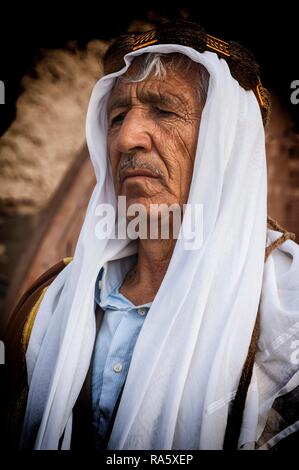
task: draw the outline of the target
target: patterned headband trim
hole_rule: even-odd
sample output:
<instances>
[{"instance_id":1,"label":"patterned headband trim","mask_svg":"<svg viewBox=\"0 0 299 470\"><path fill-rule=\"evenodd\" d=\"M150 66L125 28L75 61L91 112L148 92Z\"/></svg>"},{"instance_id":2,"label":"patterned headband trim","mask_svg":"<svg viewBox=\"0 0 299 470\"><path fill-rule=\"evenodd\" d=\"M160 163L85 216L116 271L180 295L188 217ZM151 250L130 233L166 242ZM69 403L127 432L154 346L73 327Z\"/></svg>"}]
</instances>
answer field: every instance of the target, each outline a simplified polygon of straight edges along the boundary
<instances>
[{"instance_id":1,"label":"patterned headband trim","mask_svg":"<svg viewBox=\"0 0 299 470\"><path fill-rule=\"evenodd\" d=\"M270 99L268 91L263 86L260 79L260 72L259 67L253 56L247 49L235 42L231 41L227 42L206 33L202 27L194 23L183 20L176 20L163 22L156 28L141 34L134 33L121 36L110 46L104 58L104 73L107 74L115 72L124 66L124 62L123 58L127 53L141 49L154 44L178 44L188 46L193 48L199 52L203 52L207 50L216 53L221 58L225 59L229 66L232 75L244 89L254 91L256 97L260 107L264 123L265 125L270 115Z\"/></svg>"}]
</instances>

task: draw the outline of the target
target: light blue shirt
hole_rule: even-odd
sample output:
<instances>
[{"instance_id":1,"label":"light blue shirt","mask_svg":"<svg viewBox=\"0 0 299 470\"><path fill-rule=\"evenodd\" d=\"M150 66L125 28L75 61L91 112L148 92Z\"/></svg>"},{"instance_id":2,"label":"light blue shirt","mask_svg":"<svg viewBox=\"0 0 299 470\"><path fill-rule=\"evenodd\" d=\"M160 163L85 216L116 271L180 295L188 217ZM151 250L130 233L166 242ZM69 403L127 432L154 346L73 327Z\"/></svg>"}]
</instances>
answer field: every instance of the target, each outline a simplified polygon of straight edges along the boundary
<instances>
[{"instance_id":1,"label":"light blue shirt","mask_svg":"<svg viewBox=\"0 0 299 470\"><path fill-rule=\"evenodd\" d=\"M121 286L126 273L134 262L135 256L121 260L111 261L100 271L95 288L95 302L105 311L95 343L92 377L93 428L97 449L105 449L104 441L112 414L120 392L125 381L129 368L136 341L152 302L136 306L118 291Z\"/></svg>"}]
</instances>

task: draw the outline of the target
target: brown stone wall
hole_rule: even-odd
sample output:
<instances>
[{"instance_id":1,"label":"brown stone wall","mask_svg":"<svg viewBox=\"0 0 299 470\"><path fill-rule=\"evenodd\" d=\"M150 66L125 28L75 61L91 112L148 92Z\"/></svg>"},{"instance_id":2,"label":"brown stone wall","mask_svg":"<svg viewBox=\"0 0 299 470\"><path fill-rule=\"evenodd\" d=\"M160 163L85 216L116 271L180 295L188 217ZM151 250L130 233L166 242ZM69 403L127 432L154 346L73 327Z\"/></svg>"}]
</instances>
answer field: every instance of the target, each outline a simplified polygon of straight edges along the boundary
<instances>
[{"instance_id":1,"label":"brown stone wall","mask_svg":"<svg viewBox=\"0 0 299 470\"><path fill-rule=\"evenodd\" d=\"M96 40L90 42L84 50L80 50L74 42L64 49L41 51L39 59L29 74L23 77L22 83L23 91L16 104L17 112L15 120L0 140L0 293L0 303L15 272L24 258L24 252L30 248L31 241L35 239L47 214L49 205L84 146L85 140L85 117L90 94L94 84L102 74L102 58L108 46L107 42ZM74 240L78 234L74 233Z\"/></svg>"},{"instance_id":2,"label":"brown stone wall","mask_svg":"<svg viewBox=\"0 0 299 470\"><path fill-rule=\"evenodd\" d=\"M269 127L266 134L266 142L268 173L268 214L276 219L290 231L294 232L299 240L299 135L295 134L293 130L293 124L289 116L283 109L279 102L272 96L272 114Z\"/></svg>"}]
</instances>

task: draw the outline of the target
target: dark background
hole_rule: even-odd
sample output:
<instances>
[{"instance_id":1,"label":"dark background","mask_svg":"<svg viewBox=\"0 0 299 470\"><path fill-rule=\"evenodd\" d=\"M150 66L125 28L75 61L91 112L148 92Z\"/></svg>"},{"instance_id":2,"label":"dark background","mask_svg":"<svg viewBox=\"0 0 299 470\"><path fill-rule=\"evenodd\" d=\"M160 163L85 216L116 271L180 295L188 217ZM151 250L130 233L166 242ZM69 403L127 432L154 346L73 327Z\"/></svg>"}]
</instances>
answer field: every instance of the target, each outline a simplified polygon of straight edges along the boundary
<instances>
[{"instance_id":1,"label":"dark background","mask_svg":"<svg viewBox=\"0 0 299 470\"><path fill-rule=\"evenodd\" d=\"M244 45L252 51L261 67L263 84L278 95L282 104L290 113L299 133L299 105L292 105L290 101L290 85L293 80L299 80L298 55L299 57L298 25L299 7L290 6L289 2L276 7L266 7L260 3L240 2L231 7L227 2L218 4L214 2L184 1L163 2L145 0L134 5L129 2L117 3L110 0L103 2L92 2L53 3L41 2L35 5L27 3L21 5L15 2L1 5L0 44L0 80L4 81L6 104L0 107L0 135L5 131L15 116L15 102L21 90L21 77L29 71L41 48L55 48L63 47L71 40L77 40L81 48L91 39L110 39L124 32L133 19L158 20L162 18L179 18L182 13L190 12L189 19L196 21L205 28L208 33L224 39L234 40Z\"/></svg>"}]
</instances>

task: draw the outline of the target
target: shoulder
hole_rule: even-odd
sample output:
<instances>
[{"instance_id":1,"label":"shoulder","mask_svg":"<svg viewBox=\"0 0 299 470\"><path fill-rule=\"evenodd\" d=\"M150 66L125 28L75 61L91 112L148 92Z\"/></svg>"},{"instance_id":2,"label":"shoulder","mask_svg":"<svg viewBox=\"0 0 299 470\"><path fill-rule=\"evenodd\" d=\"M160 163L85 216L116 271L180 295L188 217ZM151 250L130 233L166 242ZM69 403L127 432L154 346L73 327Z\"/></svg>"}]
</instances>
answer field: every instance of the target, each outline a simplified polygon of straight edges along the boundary
<instances>
[{"instance_id":1,"label":"shoulder","mask_svg":"<svg viewBox=\"0 0 299 470\"><path fill-rule=\"evenodd\" d=\"M258 441L258 448L265 449L293 449L299 434L298 426L295 425L299 417L299 411L295 404L298 399L298 336L299 314L299 246L295 241L295 236L289 232L274 225L268 231L268 242L267 249L270 248L265 267L262 296L261 311L261 326L259 348L257 356L258 373L264 396L267 391L273 402L268 414L264 429ZM267 404L263 403L260 409L267 409Z\"/></svg>"},{"instance_id":2,"label":"shoulder","mask_svg":"<svg viewBox=\"0 0 299 470\"><path fill-rule=\"evenodd\" d=\"M282 232L275 229L268 229L267 235L268 243L266 250L266 260L270 257L274 266L276 280L280 289L286 288L296 290L299 292L299 246L295 241L295 235L286 231Z\"/></svg>"},{"instance_id":3,"label":"shoulder","mask_svg":"<svg viewBox=\"0 0 299 470\"><path fill-rule=\"evenodd\" d=\"M41 275L26 291L22 296L11 314L4 336L5 346L5 355L7 370L6 396L7 398L6 409L4 418L5 440L8 447L17 448L27 399L28 387L27 383L26 352L35 318L44 295L47 289L63 269L68 265L72 258L65 258L53 266Z\"/></svg>"},{"instance_id":4,"label":"shoulder","mask_svg":"<svg viewBox=\"0 0 299 470\"><path fill-rule=\"evenodd\" d=\"M46 271L29 287L21 297L10 316L7 329L7 332L5 336L9 338L8 344L14 343L17 338L19 343L22 348L22 352L25 354L30 336L30 335L39 306L46 291L49 286L55 279L60 272L68 265L72 258L64 258Z\"/></svg>"},{"instance_id":5,"label":"shoulder","mask_svg":"<svg viewBox=\"0 0 299 470\"><path fill-rule=\"evenodd\" d=\"M276 261L280 259L283 264L289 265L295 256L297 261L299 246L295 241L296 235L280 225L275 220L268 216L267 219L267 241L265 255L265 259L266 261L271 254Z\"/></svg>"}]
</instances>

